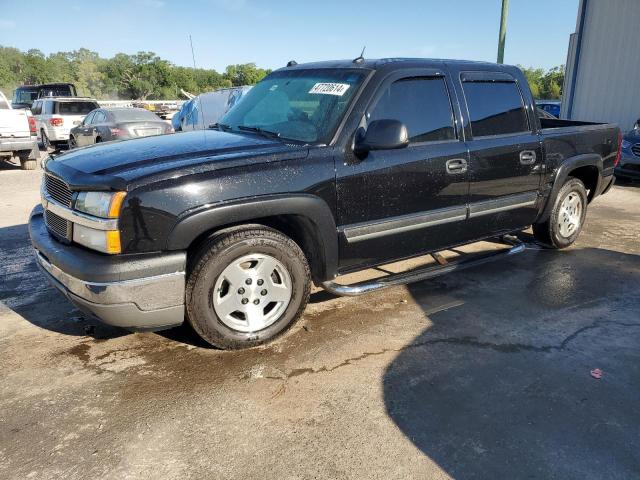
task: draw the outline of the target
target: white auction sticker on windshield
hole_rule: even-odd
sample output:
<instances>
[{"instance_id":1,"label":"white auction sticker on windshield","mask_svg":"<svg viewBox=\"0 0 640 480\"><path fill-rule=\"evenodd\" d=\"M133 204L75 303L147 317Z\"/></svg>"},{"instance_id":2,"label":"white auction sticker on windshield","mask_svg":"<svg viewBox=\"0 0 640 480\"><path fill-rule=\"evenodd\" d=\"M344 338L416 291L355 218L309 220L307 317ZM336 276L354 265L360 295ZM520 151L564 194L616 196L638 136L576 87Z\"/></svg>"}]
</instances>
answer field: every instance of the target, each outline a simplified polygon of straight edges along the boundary
<instances>
[{"instance_id":1,"label":"white auction sticker on windshield","mask_svg":"<svg viewBox=\"0 0 640 480\"><path fill-rule=\"evenodd\" d=\"M320 94L341 96L347 91L350 86L349 84L337 83L316 83L311 89L308 93L313 94Z\"/></svg>"}]
</instances>

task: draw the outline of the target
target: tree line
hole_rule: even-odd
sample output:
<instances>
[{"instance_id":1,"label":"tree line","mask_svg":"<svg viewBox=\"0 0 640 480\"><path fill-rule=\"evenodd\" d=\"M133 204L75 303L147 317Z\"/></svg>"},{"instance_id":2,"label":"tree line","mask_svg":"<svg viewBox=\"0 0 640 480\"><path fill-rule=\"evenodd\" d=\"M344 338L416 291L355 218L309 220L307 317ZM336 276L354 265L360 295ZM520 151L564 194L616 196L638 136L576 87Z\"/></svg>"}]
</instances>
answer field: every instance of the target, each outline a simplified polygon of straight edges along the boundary
<instances>
[{"instance_id":1,"label":"tree line","mask_svg":"<svg viewBox=\"0 0 640 480\"><path fill-rule=\"evenodd\" d=\"M23 52L15 48L0 46L0 88L8 98L16 87L25 84L35 84L53 82L75 83L79 95L100 99L127 99L142 100L183 98L180 93L180 89L196 94L226 87L255 84L271 71L260 68L253 63L229 65L223 74L211 69L206 69L177 66L151 52L139 52L133 55L119 53L111 58L103 58L97 53L84 48L70 52L59 52L46 55L39 50L33 49Z\"/></svg>"},{"instance_id":2,"label":"tree line","mask_svg":"<svg viewBox=\"0 0 640 480\"><path fill-rule=\"evenodd\" d=\"M133 55L119 53L111 58L101 58L98 53L84 48L70 52L59 52L48 55L34 48L24 52L14 48L0 46L0 88L8 97L18 85L54 82L67 82L75 84L79 95L102 99L126 99L141 100L181 98L180 89L196 94L225 87L255 84L271 71L257 67L254 63L229 65L223 74L214 70L177 66L151 52L139 52ZM564 78L564 65L546 71L540 68L526 68L521 66L536 99L557 99L561 97Z\"/></svg>"},{"instance_id":3,"label":"tree line","mask_svg":"<svg viewBox=\"0 0 640 480\"><path fill-rule=\"evenodd\" d=\"M527 79L533 95L537 99L561 99L565 74L565 70L564 66L555 67L547 71L541 68L535 68L519 66Z\"/></svg>"}]
</instances>

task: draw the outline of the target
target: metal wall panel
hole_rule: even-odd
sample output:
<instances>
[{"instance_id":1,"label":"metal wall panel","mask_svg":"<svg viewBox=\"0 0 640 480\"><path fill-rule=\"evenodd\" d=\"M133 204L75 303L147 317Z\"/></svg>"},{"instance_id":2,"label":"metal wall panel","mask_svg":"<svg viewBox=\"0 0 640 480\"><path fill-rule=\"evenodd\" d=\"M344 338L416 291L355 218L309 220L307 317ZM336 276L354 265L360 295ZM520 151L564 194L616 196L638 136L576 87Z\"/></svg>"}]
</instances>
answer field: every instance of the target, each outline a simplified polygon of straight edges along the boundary
<instances>
[{"instance_id":1,"label":"metal wall panel","mask_svg":"<svg viewBox=\"0 0 640 480\"><path fill-rule=\"evenodd\" d=\"M575 55L575 51L568 54L568 62L577 61L578 65L568 64L568 74L573 72L573 68L577 68L575 87L573 94L573 108L568 105L571 95L571 76L567 75L565 86L565 103L562 112L565 116L569 112L572 119L618 123L623 130L629 130L640 116L640 0L583 0L586 4L582 35L579 47L579 55ZM581 22L578 17L578 29Z\"/></svg>"}]
</instances>

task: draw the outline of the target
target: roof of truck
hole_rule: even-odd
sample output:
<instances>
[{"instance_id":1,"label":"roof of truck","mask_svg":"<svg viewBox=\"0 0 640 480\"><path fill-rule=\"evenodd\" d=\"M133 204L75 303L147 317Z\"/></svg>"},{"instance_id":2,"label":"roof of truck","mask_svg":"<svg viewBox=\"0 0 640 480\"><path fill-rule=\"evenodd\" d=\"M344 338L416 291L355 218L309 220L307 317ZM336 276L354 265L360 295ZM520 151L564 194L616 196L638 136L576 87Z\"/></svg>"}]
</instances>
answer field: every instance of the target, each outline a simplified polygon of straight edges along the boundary
<instances>
[{"instance_id":1,"label":"roof of truck","mask_svg":"<svg viewBox=\"0 0 640 480\"><path fill-rule=\"evenodd\" d=\"M506 70L512 67L495 63L465 60L441 59L419 58L383 58L379 59L363 59L359 61L353 59L345 60L333 60L296 64L289 67L284 67L278 70L293 69L332 68L360 68L364 69L375 70L387 67L399 66L404 63L406 66L427 67L441 66L446 64L451 65L478 66L489 66L496 70Z\"/></svg>"}]
</instances>

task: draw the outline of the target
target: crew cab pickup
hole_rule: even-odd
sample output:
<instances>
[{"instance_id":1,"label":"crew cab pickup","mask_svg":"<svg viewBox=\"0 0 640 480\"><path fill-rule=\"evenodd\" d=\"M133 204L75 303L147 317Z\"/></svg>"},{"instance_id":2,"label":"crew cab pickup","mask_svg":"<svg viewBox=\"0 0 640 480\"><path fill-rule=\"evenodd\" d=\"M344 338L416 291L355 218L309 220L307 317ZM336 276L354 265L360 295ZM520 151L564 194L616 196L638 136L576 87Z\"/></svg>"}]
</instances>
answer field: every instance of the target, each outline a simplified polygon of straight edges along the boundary
<instances>
[{"instance_id":1,"label":"crew cab pickup","mask_svg":"<svg viewBox=\"0 0 640 480\"><path fill-rule=\"evenodd\" d=\"M15 159L19 161L22 169L29 170L37 169L39 156L39 151L36 136L36 131L35 120L28 110L14 110L2 92L0 92L0 158Z\"/></svg>"},{"instance_id":2,"label":"crew cab pickup","mask_svg":"<svg viewBox=\"0 0 640 480\"><path fill-rule=\"evenodd\" d=\"M68 152L46 163L41 204L30 216L29 229L38 264L50 279L76 306L110 324L132 329L162 329L180 325L185 318L206 341L222 349L254 346L280 335L302 315L313 283L337 294L353 295L397 282L344 285L336 277L350 272L517 232L532 226L536 240L552 248L569 247L580 233L589 203L612 187L614 166L620 154L620 130L614 125L537 118L535 103L522 72L516 67L463 61L407 59L336 61L298 65L293 62L267 76L211 129L102 145ZM406 273L400 280L413 281L427 276Z\"/></svg>"}]
</instances>

